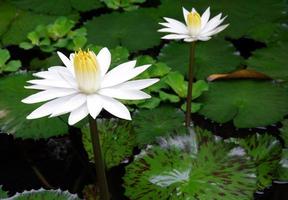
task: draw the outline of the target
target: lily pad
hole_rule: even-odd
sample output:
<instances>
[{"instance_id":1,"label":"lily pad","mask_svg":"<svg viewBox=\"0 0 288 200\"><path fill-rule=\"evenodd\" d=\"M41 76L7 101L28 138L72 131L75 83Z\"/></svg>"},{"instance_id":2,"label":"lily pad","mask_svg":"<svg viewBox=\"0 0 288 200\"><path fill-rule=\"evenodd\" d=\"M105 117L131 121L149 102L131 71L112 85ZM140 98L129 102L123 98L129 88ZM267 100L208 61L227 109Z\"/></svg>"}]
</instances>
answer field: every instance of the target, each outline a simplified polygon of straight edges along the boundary
<instances>
[{"instance_id":1,"label":"lily pad","mask_svg":"<svg viewBox=\"0 0 288 200\"><path fill-rule=\"evenodd\" d=\"M233 120L234 125L238 128L250 128L270 125L282 120L284 116L288 114L288 94L287 89L281 87L277 84L269 81L236 80L238 81L225 81L213 82L209 84L209 91L205 92L199 99L199 102L204 103L199 113L210 119L219 123L225 123L231 120Z\"/></svg>"},{"instance_id":2,"label":"lily pad","mask_svg":"<svg viewBox=\"0 0 288 200\"><path fill-rule=\"evenodd\" d=\"M288 42L285 42L278 45L273 45L268 47L268 48L256 50L257 51L253 52L253 56L250 57L247 62L248 68L265 74L275 79L278 79L287 81L288 79L288 63L287 58L288 46Z\"/></svg>"},{"instance_id":3,"label":"lily pad","mask_svg":"<svg viewBox=\"0 0 288 200\"><path fill-rule=\"evenodd\" d=\"M0 79L0 92L2 96L0 100L0 128L4 133L11 134L17 138L21 138L25 139L29 138L33 139L48 138L54 136L62 135L68 132L68 125L63 121L59 118L43 118L31 120L27 120L26 117L35 109L41 105L41 104L28 105L21 102L21 100L35 92L31 90L25 89L26 81L31 80L32 76L28 74L19 74Z\"/></svg>"},{"instance_id":4,"label":"lily pad","mask_svg":"<svg viewBox=\"0 0 288 200\"><path fill-rule=\"evenodd\" d=\"M108 169L118 165L122 162L129 158L133 154L133 149L136 145L135 138L131 123L126 121L112 119L110 120L102 119L97 120L99 133L100 133L100 137L102 149L102 153L104 157L105 162ZM94 163L94 156L89 127L85 126L82 130L82 135L84 147L88 155L90 161Z\"/></svg>"},{"instance_id":5,"label":"lily pad","mask_svg":"<svg viewBox=\"0 0 288 200\"><path fill-rule=\"evenodd\" d=\"M198 43L196 45L195 58L195 62L194 71L196 79L206 79L210 75L216 73L226 73L234 70L239 67L242 61L243 61L241 57L235 53L236 51L235 49L228 41L214 39L208 42ZM180 43L172 42L163 47L159 55L159 61L164 62L175 71L178 71L187 76L188 71L189 61L189 43Z\"/></svg>"},{"instance_id":6,"label":"lily pad","mask_svg":"<svg viewBox=\"0 0 288 200\"><path fill-rule=\"evenodd\" d=\"M111 48L118 46L123 46L127 47L130 51L134 51L141 50L153 47L160 44L160 35L157 31L157 24L153 18L148 15L148 11L142 9L142 10L120 13L114 13L102 15L86 22L85 26L88 31L88 42Z\"/></svg>"},{"instance_id":7,"label":"lily pad","mask_svg":"<svg viewBox=\"0 0 288 200\"><path fill-rule=\"evenodd\" d=\"M133 126L135 131L137 143L141 145L153 143L158 137L170 135L184 128L183 124L184 120L184 116L183 112L172 107L162 106L151 110L147 110L141 109L133 118Z\"/></svg>"},{"instance_id":8,"label":"lily pad","mask_svg":"<svg viewBox=\"0 0 288 200\"><path fill-rule=\"evenodd\" d=\"M253 199L253 193L256 189L256 179L255 170L253 163L245 153L243 149L232 145L228 145L220 141L207 140L200 145L195 152L195 137L191 136L180 136L172 138L164 139L161 146L153 146L140 154L131 164L126 167L126 173L124 177L124 185L126 189L125 194L132 200L145 200L152 199L156 196L160 200L204 199L227 200L236 199Z\"/></svg>"},{"instance_id":9,"label":"lily pad","mask_svg":"<svg viewBox=\"0 0 288 200\"><path fill-rule=\"evenodd\" d=\"M247 153L253 160L257 168L257 177L258 181L257 185L260 190L272 185L272 179L276 176L277 172L278 164L280 160L282 152L282 147L279 141L274 137L270 135L266 134L260 135L261 134L256 134L240 140L240 145L245 149Z\"/></svg>"},{"instance_id":10,"label":"lily pad","mask_svg":"<svg viewBox=\"0 0 288 200\"><path fill-rule=\"evenodd\" d=\"M0 185L0 198L3 199L8 197L8 193L2 189L2 185Z\"/></svg>"},{"instance_id":11,"label":"lily pad","mask_svg":"<svg viewBox=\"0 0 288 200\"><path fill-rule=\"evenodd\" d=\"M17 193L13 196L9 198L4 199L7 200L68 200L66 199L73 200L80 200L77 195L73 194L71 194L67 191L61 191L60 189L56 190L48 190L41 189L37 190L25 191L21 193Z\"/></svg>"}]
</instances>

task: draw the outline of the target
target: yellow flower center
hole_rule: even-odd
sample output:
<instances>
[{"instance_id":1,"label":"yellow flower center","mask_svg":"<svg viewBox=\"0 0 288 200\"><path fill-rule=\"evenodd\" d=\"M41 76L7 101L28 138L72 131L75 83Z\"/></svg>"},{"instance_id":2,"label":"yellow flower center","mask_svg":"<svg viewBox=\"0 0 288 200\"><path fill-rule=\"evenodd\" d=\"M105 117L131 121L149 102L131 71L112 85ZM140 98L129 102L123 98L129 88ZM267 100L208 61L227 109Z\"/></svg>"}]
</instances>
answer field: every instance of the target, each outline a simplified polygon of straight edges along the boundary
<instances>
[{"instance_id":1,"label":"yellow flower center","mask_svg":"<svg viewBox=\"0 0 288 200\"><path fill-rule=\"evenodd\" d=\"M189 30L192 35L194 35L198 33L199 33L199 32L201 28L201 16L195 11L190 12L187 16L187 25Z\"/></svg>"},{"instance_id":2,"label":"yellow flower center","mask_svg":"<svg viewBox=\"0 0 288 200\"><path fill-rule=\"evenodd\" d=\"M74 69L76 78L78 85L79 90L83 91L82 92L90 94L95 92L99 88L101 79L100 76L100 67L95 54L91 51L85 51L79 50L81 51L76 52L74 58Z\"/></svg>"}]
</instances>

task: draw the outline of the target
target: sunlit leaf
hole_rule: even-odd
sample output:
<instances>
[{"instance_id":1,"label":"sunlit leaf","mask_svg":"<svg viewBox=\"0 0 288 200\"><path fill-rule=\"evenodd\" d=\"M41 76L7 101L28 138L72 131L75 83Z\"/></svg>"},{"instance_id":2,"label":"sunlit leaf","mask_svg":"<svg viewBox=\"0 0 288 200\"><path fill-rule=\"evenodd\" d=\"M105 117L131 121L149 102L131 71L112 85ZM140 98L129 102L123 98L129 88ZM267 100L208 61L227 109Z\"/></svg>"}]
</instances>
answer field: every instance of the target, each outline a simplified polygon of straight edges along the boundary
<instances>
[{"instance_id":1,"label":"sunlit leaf","mask_svg":"<svg viewBox=\"0 0 288 200\"><path fill-rule=\"evenodd\" d=\"M41 105L41 104L28 105L21 102L21 100L36 92L31 90L25 89L26 81L31 80L32 76L27 74L20 74L6 77L0 79L0 92L2 96L0 99L0 128L4 133L11 134L15 137L24 139L29 138L33 139L46 138L53 136L63 135L68 132L68 127L65 121L63 121L59 118L48 118L48 117L37 119L29 120L25 118L35 109Z\"/></svg>"},{"instance_id":2,"label":"sunlit leaf","mask_svg":"<svg viewBox=\"0 0 288 200\"><path fill-rule=\"evenodd\" d=\"M224 123L233 120L234 125L239 128L248 128L271 125L272 124L282 120L284 116L288 114L288 94L286 89L279 86L279 85L269 81L236 81L221 81L209 83L209 90L202 95L199 100L203 105L199 113L219 123Z\"/></svg>"},{"instance_id":3,"label":"sunlit leaf","mask_svg":"<svg viewBox=\"0 0 288 200\"><path fill-rule=\"evenodd\" d=\"M159 137L164 136L170 135L174 133L183 128L184 115L181 111L176 109L172 107L163 107L163 106L151 110L147 110L141 109L133 118L133 124L135 131L137 143L141 145L152 143Z\"/></svg>"},{"instance_id":4,"label":"sunlit leaf","mask_svg":"<svg viewBox=\"0 0 288 200\"><path fill-rule=\"evenodd\" d=\"M8 197L8 193L2 189L2 185L0 185L0 198L3 199Z\"/></svg>"},{"instance_id":5,"label":"sunlit leaf","mask_svg":"<svg viewBox=\"0 0 288 200\"><path fill-rule=\"evenodd\" d=\"M100 119L97 120L99 133L100 133L100 139L102 150L102 152L107 168L110 168L118 165L130 156L132 155L133 149L136 145L135 138L132 127L130 122L125 121L121 120L116 120L112 119L110 120ZM89 128L90 127L86 126L82 129L82 135L84 147L88 155L90 161L94 163L94 157L92 143Z\"/></svg>"}]
</instances>

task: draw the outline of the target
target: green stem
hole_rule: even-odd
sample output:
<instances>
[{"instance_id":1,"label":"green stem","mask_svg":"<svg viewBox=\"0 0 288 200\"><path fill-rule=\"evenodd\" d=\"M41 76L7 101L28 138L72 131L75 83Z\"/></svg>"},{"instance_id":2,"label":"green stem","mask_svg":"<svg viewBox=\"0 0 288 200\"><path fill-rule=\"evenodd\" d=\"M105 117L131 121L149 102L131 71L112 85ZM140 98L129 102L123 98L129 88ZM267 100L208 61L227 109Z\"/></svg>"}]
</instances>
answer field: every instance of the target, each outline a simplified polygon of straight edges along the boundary
<instances>
[{"instance_id":1,"label":"green stem","mask_svg":"<svg viewBox=\"0 0 288 200\"><path fill-rule=\"evenodd\" d=\"M190 53L189 70L189 74L188 72L189 79L187 95L186 115L185 119L185 123L186 127L189 127L191 122L191 114L192 98L193 80L194 79L193 72L194 63L195 59L194 60L195 54L195 47L196 43L195 41L191 43L190 48Z\"/></svg>"},{"instance_id":2,"label":"green stem","mask_svg":"<svg viewBox=\"0 0 288 200\"><path fill-rule=\"evenodd\" d=\"M90 116L89 117L89 121L91 138L93 146L94 159L96 170L97 180L99 184L100 194L100 199L103 200L110 200L110 198L108 186L106 176L104 160L102 158L101 148L99 134L97 127L97 121Z\"/></svg>"}]
</instances>

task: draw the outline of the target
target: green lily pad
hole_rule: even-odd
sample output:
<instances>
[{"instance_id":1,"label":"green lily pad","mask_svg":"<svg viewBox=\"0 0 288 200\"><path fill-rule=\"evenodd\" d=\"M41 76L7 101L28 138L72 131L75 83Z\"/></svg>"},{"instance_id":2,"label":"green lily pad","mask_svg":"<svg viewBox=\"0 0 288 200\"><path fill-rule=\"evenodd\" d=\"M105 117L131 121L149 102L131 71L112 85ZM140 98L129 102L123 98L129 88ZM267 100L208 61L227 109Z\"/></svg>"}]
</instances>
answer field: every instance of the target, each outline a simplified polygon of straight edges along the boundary
<instances>
[{"instance_id":1,"label":"green lily pad","mask_svg":"<svg viewBox=\"0 0 288 200\"><path fill-rule=\"evenodd\" d=\"M288 96L287 89L280 87L279 85L269 81L235 80L237 81L222 81L214 82L209 84L209 91L205 92L199 99L199 102L204 104L199 112L206 117L219 123L225 123L231 120L233 120L234 125L238 128L248 128L271 125L272 124L282 120L284 116L288 114Z\"/></svg>"},{"instance_id":2,"label":"green lily pad","mask_svg":"<svg viewBox=\"0 0 288 200\"><path fill-rule=\"evenodd\" d=\"M184 115L183 112L172 107L162 106L151 110L147 110L141 109L133 118L133 126L135 131L137 143L141 145L153 143L157 138L163 136L167 136L176 132L183 128Z\"/></svg>"},{"instance_id":3,"label":"green lily pad","mask_svg":"<svg viewBox=\"0 0 288 200\"><path fill-rule=\"evenodd\" d=\"M25 192L15 194L15 195L9 198L4 199L7 200L68 200L66 199L73 200L80 200L80 199L77 195L73 194L71 194L67 191L61 191L60 189L56 190L50 190L38 189L40 190L23 191Z\"/></svg>"},{"instance_id":4,"label":"green lily pad","mask_svg":"<svg viewBox=\"0 0 288 200\"><path fill-rule=\"evenodd\" d=\"M222 141L211 140L207 140L200 145L195 140L195 136L191 135L189 136L177 136L173 138L163 139L160 146L153 146L136 157L134 161L126 167L126 173L124 177L125 195L132 200L136 199L143 200L153 199L156 195L158 200L204 199L227 200L236 199L253 199L253 194L256 189L256 180L255 169L253 163L245 153L243 149L234 145L228 145Z\"/></svg>"},{"instance_id":5,"label":"green lily pad","mask_svg":"<svg viewBox=\"0 0 288 200\"><path fill-rule=\"evenodd\" d=\"M62 135L68 132L68 125L63 121L59 118L47 118L47 117L38 119L28 120L25 117L42 104L36 104L30 105L22 103L21 100L36 92L31 90L25 89L26 81L31 80L32 76L28 74L19 74L0 79L0 92L2 96L0 100L0 128L4 133L11 134L17 138L29 139L28 138L34 139L47 138L54 136Z\"/></svg>"},{"instance_id":6,"label":"green lily pad","mask_svg":"<svg viewBox=\"0 0 288 200\"><path fill-rule=\"evenodd\" d=\"M122 8L123 9L126 11L129 11L137 9L139 7L138 4L143 3L147 0L120 0L122 1L116 0L100 0L102 1L106 4L108 8L115 9L115 10L118 9Z\"/></svg>"},{"instance_id":7,"label":"green lily pad","mask_svg":"<svg viewBox=\"0 0 288 200\"><path fill-rule=\"evenodd\" d=\"M76 11L87 11L101 7L101 3L99 1L91 0L82 0L80 4L79 1L75 0L51 0L47 1L37 0L10 0L8 1L19 8L38 13L62 16L71 14Z\"/></svg>"},{"instance_id":8,"label":"green lily pad","mask_svg":"<svg viewBox=\"0 0 288 200\"><path fill-rule=\"evenodd\" d=\"M287 184L288 180L288 149L286 148L287 149L283 149L282 154L282 156L280 162L279 161L280 166L278 170L278 175L277 180L281 182L286 182Z\"/></svg>"},{"instance_id":9,"label":"green lily pad","mask_svg":"<svg viewBox=\"0 0 288 200\"><path fill-rule=\"evenodd\" d=\"M288 46L288 42L286 42L278 45L274 45L264 49L260 49L253 52L253 56L250 57L247 62L248 68L265 74L268 76L272 77L274 79L278 79L287 81L288 79L288 72L287 68L288 64L287 58Z\"/></svg>"},{"instance_id":10,"label":"green lily pad","mask_svg":"<svg viewBox=\"0 0 288 200\"><path fill-rule=\"evenodd\" d=\"M240 140L240 145L245 149L247 153L254 161L257 168L257 177L258 181L257 185L260 190L272 185L272 180L276 175L279 161L281 157L282 151L282 147L279 141L274 137L270 135L266 134L262 135L256 134L246 138Z\"/></svg>"},{"instance_id":11,"label":"green lily pad","mask_svg":"<svg viewBox=\"0 0 288 200\"><path fill-rule=\"evenodd\" d=\"M284 141L284 145L287 149L288 147L288 119L286 119L282 121L282 125L283 125L281 129L280 127L280 135L281 137Z\"/></svg>"},{"instance_id":12,"label":"green lily pad","mask_svg":"<svg viewBox=\"0 0 288 200\"><path fill-rule=\"evenodd\" d=\"M133 153L133 149L136 145L135 138L132 127L130 122L119 120L111 119L113 120L97 119L98 125L98 131L99 129L102 151L102 152L106 165L108 169L118 165L126 159L130 157ZM90 161L94 163L94 156L89 127L85 126L82 130L82 135L84 147L88 155Z\"/></svg>"},{"instance_id":13,"label":"green lily pad","mask_svg":"<svg viewBox=\"0 0 288 200\"><path fill-rule=\"evenodd\" d=\"M196 79L206 79L210 75L216 73L226 73L234 70L239 67L242 61L241 57L235 54L235 49L228 41L214 39L208 42L199 42L196 44L195 59L194 71ZM175 71L178 71L187 76L189 64L189 43L180 43L172 42L163 47L159 55L159 61L164 62Z\"/></svg>"},{"instance_id":14,"label":"green lily pad","mask_svg":"<svg viewBox=\"0 0 288 200\"><path fill-rule=\"evenodd\" d=\"M160 35L157 31L157 23L148 15L148 11L142 9L142 10L120 13L114 13L102 15L91 20L86 22L85 26L88 32L88 42L111 48L118 46L123 46L127 47L131 51L135 51L150 48L159 44L160 42Z\"/></svg>"},{"instance_id":15,"label":"green lily pad","mask_svg":"<svg viewBox=\"0 0 288 200\"><path fill-rule=\"evenodd\" d=\"M2 185L0 185L0 198L3 199L8 197L8 193L2 189Z\"/></svg>"}]
</instances>

